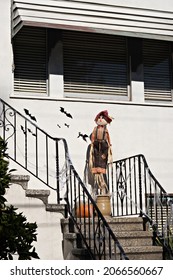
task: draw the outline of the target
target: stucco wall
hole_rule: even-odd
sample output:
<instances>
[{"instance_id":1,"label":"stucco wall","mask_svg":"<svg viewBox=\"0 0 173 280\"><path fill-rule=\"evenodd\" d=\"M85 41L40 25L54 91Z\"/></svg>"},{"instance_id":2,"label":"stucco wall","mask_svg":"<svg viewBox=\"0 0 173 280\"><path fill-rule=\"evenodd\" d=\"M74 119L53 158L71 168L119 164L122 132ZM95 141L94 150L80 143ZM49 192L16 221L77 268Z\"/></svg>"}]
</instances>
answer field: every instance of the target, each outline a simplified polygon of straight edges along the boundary
<instances>
[{"instance_id":1,"label":"stucco wall","mask_svg":"<svg viewBox=\"0 0 173 280\"><path fill-rule=\"evenodd\" d=\"M0 74L0 96L23 114L23 108L27 108L37 117L38 125L53 136L66 138L69 147L71 158L77 170L82 178L85 161L85 156L88 143L84 142L81 138L77 138L79 132L90 134L95 125L94 120L95 116L99 111L107 109L114 118L113 122L109 127L110 135L112 140L114 160L140 153L144 154L153 173L166 190L168 192L172 192L172 183L173 177L172 173L173 161L173 110L172 105L135 103L135 104L126 102L92 101L85 101L65 99L50 100L48 97L46 100L26 98L20 99L10 98L12 91L12 62L13 64L10 34L10 0L0 0L0 7L1 14L0 21L1 34L0 47L0 59L1 63ZM162 10L163 4L166 11L172 5L172 1L157 1L157 8ZM67 120L63 114L59 111L60 105L73 115L73 119ZM154 1L147 1L152 8L156 2ZM70 128L65 127L63 123L68 121ZM134 4L138 4L139 1L131 1ZM57 123L61 125L61 129L57 127ZM145 6L145 1L139 4ZM130 1L123 1L126 4Z\"/></svg>"},{"instance_id":2,"label":"stucco wall","mask_svg":"<svg viewBox=\"0 0 173 280\"><path fill-rule=\"evenodd\" d=\"M8 203L14 205L18 208L17 212L20 213L22 212L27 218L27 221L32 223L36 222L38 227L36 231L37 233L37 242L33 242L33 246L35 247L40 259L43 260L59 260L63 259L62 248L62 236L60 224L60 219L62 218L62 214L50 212L45 211L45 206L41 200L34 198L29 198L25 196L25 192L22 187L14 183L7 191L6 196Z\"/></svg>"}]
</instances>

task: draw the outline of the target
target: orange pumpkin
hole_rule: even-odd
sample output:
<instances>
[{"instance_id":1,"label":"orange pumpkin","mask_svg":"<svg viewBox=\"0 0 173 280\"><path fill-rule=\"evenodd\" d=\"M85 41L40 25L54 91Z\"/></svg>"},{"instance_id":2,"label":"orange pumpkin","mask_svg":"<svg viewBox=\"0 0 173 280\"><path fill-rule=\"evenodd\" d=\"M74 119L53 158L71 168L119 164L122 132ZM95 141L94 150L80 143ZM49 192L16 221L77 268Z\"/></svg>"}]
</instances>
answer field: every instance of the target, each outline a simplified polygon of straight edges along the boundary
<instances>
[{"instance_id":1,"label":"orange pumpkin","mask_svg":"<svg viewBox=\"0 0 173 280\"><path fill-rule=\"evenodd\" d=\"M83 218L85 217L87 218L92 216L93 212L93 205L91 204L87 205L89 204L83 204L81 201L80 205L77 206L76 211L76 216L79 217Z\"/></svg>"}]
</instances>

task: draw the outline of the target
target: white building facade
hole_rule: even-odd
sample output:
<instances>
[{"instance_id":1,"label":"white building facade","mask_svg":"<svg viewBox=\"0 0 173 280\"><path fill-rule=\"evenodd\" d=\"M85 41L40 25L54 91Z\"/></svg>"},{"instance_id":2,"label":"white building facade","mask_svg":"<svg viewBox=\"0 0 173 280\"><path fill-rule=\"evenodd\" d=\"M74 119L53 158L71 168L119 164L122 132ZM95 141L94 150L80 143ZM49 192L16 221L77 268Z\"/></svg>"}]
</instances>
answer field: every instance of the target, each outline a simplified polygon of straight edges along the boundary
<instances>
[{"instance_id":1,"label":"white building facade","mask_svg":"<svg viewBox=\"0 0 173 280\"><path fill-rule=\"evenodd\" d=\"M1 14L0 21L1 34L0 49L0 97L6 102L23 114L26 107L37 119L37 125L53 137L63 137L67 140L72 162L82 179L85 163L85 159L88 142L78 138L79 132L90 135L95 125L94 121L96 114L103 110L107 110L114 119L108 128L110 133L114 160L140 154L145 156L150 168L157 179L168 193L172 193L173 144L173 2L169 0L162 1L146 0L142 1L130 0L110 0L106 1L86 0L61 1L57 0L0 0L0 7ZM61 106L74 117L69 118L59 110Z\"/></svg>"}]
</instances>

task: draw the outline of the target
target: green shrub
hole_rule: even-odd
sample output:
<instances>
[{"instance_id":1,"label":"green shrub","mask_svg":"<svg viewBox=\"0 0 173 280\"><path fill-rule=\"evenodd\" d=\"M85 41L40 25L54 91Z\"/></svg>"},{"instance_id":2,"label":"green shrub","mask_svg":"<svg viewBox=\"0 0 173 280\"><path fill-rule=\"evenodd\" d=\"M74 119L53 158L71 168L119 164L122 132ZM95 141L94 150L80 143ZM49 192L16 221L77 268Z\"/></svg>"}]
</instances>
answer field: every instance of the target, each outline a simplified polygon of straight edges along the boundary
<instances>
[{"instance_id":1,"label":"green shrub","mask_svg":"<svg viewBox=\"0 0 173 280\"><path fill-rule=\"evenodd\" d=\"M9 170L9 166L7 150L7 144L0 136L0 260L12 260L15 254L21 260L29 260L33 258L39 258L32 243L37 240L37 232L36 234L37 224L35 223L29 223L23 213L17 213L16 210L18 209L11 205L9 206L6 205L7 202L4 196L7 188L10 188L11 174L14 170Z\"/></svg>"}]
</instances>

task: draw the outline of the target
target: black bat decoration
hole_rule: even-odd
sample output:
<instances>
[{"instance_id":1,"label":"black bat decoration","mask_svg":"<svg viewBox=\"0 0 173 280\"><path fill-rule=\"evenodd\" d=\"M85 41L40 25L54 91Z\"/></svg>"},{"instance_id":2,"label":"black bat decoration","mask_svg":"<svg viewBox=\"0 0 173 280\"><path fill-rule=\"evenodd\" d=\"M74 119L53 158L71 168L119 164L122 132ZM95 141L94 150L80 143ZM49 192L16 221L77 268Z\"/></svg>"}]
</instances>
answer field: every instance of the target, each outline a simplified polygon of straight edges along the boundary
<instances>
[{"instance_id":1,"label":"black bat decoration","mask_svg":"<svg viewBox=\"0 0 173 280\"><path fill-rule=\"evenodd\" d=\"M36 134L35 134L31 131L32 130L28 128L28 131L34 136L36 136Z\"/></svg>"},{"instance_id":2,"label":"black bat decoration","mask_svg":"<svg viewBox=\"0 0 173 280\"><path fill-rule=\"evenodd\" d=\"M23 126L22 125L20 126L22 131L23 131L24 134L26 134L26 132Z\"/></svg>"},{"instance_id":3,"label":"black bat decoration","mask_svg":"<svg viewBox=\"0 0 173 280\"><path fill-rule=\"evenodd\" d=\"M32 115L29 111L29 110L24 108L24 110L25 114L29 116L29 117L32 119L30 120L37 121L35 117L35 116Z\"/></svg>"},{"instance_id":4,"label":"black bat decoration","mask_svg":"<svg viewBox=\"0 0 173 280\"><path fill-rule=\"evenodd\" d=\"M60 107L60 112L64 113L67 117L72 118L73 118L71 114L65 111L66 110L62 107Z\"/></svg>"},{"instance_id":5,"label":"black bat decoration","mask_svg":"<svg viewBox=\"0 0 173 280\"><path fill-rule=\"evenodd\" d=\"M20 125L21 129L25 135L26 134L28 129L28 132L32 134L34 136L36 136L36 134L35 134L31 131L32 130L28 128L26 131L22 125L21 126Z\"/></svg>"},{"instance_id":6,"label":"black bat decoration","mask_svg":"<svg viewBox=\"0 0 173 280\"><path fill-rule=\"evenodd\" d=\"M69 125L65 123L64 125L69 128Z\"/></svg>"},{"instance_id":7,"label":"black bat decoration","mask_svg":"<svg viewBox=\"0 0 173 280\"><path fill-rule=\"evenodd\" d=\"M83 140L87 142L86 138L90 137L86 134L82 134L80 131L79 134L77 138L81 137Z\"/></svg>"}]
</instances>

